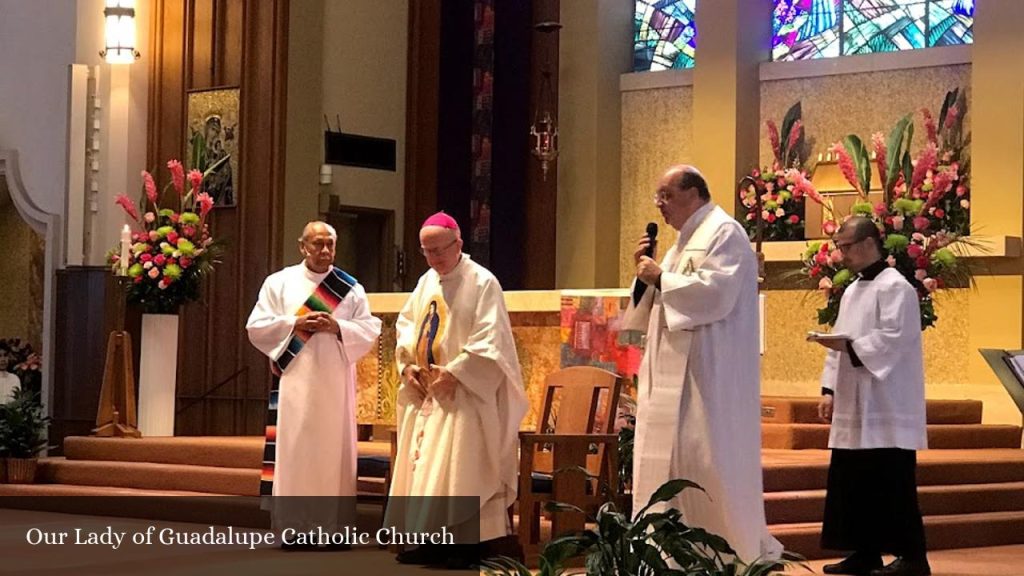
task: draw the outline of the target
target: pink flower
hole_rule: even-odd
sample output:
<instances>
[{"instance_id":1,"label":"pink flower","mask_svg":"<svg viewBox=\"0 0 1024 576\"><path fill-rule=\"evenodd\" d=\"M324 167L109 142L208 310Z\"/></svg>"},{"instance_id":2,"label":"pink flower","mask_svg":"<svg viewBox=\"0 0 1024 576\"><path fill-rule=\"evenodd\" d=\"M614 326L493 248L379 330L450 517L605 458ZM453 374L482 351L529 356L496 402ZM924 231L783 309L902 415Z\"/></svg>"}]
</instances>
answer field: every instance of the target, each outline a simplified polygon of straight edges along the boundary
<instances>
[{"instance_id":1,"label":"pink flower","mask_svg":"<svg viewBox=\"0 0 1024 576\"><path fill-rule=\"evenodd\" d=\"M160 237L160 235L154 230L149 232L149 240L153 242L157 241Z\"/></svg>"},{"instance_id":2,"label":"pink flower","mask_svg":"<svg viewBox=\"0 0 1024 576\"><path fill-rule=\"evenodd\" d=\"M153 256L148 253L144 253L140 255L139 260L143 263L147 263L153 260Z\"/></svg>"},{"instance_id":3,"label":"pink flower","mask_svg":"<svg viewBox=\"0 0 1024 576\"><path fill-rule=\"evenodd\" d=\"M186 257L182 257L179 262L179 265L183 268L187 268L192 264L192 260L190 258Z\"/></svg>"},{"instance_id":4,"label":"pink flower","mask_svg":"<svg viewBox=\"0 0 1024 576\"><path fill-rule=\"evenodd\" d=\"M176 232L172 231L168 233L167 238L168 242L172 244L176 244L179 238L179 236Z\"/></svg>"},{"instance_id":5,"label":"pink flower","mask_svg":"<svg viewBox=\"0 0 1024 576\"><path fill-rule=\"evenodd\" d=\"M768 223L773 223L775 222L777 218L775 214L769 213L765 219Z\"/></svg>"},{"instance_id":6,"label":"pink flower","mask_svg":"<svg viewBox=\"0 0 1024 576\"><path fill-rule=\"evenodd\" d=\"M178 223L180 219L180 214L176 213L172 213L170 217L170 219L174 224L178 224Z\"/></svg>"},{"instance_id":7,"label":"pink flower","mask_svg":"<svg viewBox=\"0 0 1024 576\"><path fill-rule=\"evenodd\" d=\"M781 162L781 157L780 138L778 129L776 125L773 121L770 120L766 122L770 144L772 148L774 156L777 162Z\"/></svg>"},{"instance_id":8,"label":"pink flower","mask_svg":"<svg viewBox=\"0 0 1024 576\"><path fill-rule=\"evenodd\" d=\"M858 192L862 197L866 194L861 185L856 175L855 167L852 158L841 143L836 143L829 149L836 155L840 169L846 179Z\"/></svg>"},{"instance_id":9,"label":"pink flower","mask_svg":"<svg viewBox=\"0 0 1024 576\"><path fill-rule=\"evenodd\" d=\"M945 129L952 129L954 125L959 114L958 106L954 105L950 106L947 112L944 125Z\"/></svg>"},{"instance_id":10,"label":"pink flower","mask_svg":"<svg viewBox=\"0 0 1024 576\"><path fill-rule=\"evenodd\" d=\"M889 267L895 267L896 265L896 261L894 257L893 256L889 256L885 259Z\"/></svg>"},{"instance_id":11,"label":"pink flower","mask_svg":"<svg viewBox=\"0 0 1024 576\"><path fill-rule=\"evenodd\" d=\"M144 216L144 218L145 222L149 223L153 223L155 221L156 217L154 213L152 212L146 212Z\"/></svg>"},{"instance_id":12,"label":"pink flower","mask_svg":"<svg viewBox=\"0 0 1024 576\"><path fill-rule=\"evenodd\" d=\"M927 108L922 108L921 112L923 116L926 129L928 142L934 143L938 143L937 134L937 130L935 121L930 112Z\"/></svg>"},{"instance_id":13,"label":"pink flower","mask_svg":"<svg viewBox=\"0 0 1024 576\"><path fill-rule=\"evenodd\" d=\"M822 290L830 290L833 286L832 280L828 277L824 277L819 280L818 288Z\"/></svg>"},{"instance_id":14,"label":"pink flower","mask_svg":"<svg viewBox=\"0 0 1024 576\"><path fill-rule=\"evenodd\" d=\"M929 222L928 218L922 216L918 216L913 219L913 225L915 230L922 231L926 230L929 226Z\"/></svg>"},{"instance_id":15,"label":"pink flower","mask_svg":"<svg viewBox=\"0 0 1024 576\"><path fill-rule=\"evenodd\" d=\"M141 275L134 278L133 281L134 284L140 284L142 281L142 277Z\"/></svg>"},{"instance_id":16,"label":"pink flower","mask_svg":"<svg viewBox=\"0 0 1024 576\"><path fill-rule=\"evenodd\" d=\"M931 278L926 278L922 281L925 288L930 292L934 292L938 287L938 283L935 279Z\"/></svg>"},{"instance_id":17,"label":"pink flower","mask_svg":"<svg viewBox=\"0 0 1024 576\"><path fill-rule=\"evenodd\" d=\"M874 151L876 155L876 162L880 183L884 186L887 179L887 145L884 137L881 132L877 132L872 135L872 143Z\"/></svg>"},{"instance_id":18,"label":"pink flower","mask_svg":"<svg viewBox=\"0 0 1024 576\"><path fill-rule=\"evenodd\" d=\"M842 262L842 258L843 256L840 250L836 249L831 252L829 256L830 263L834 264L838 264Z\"/></svg>"},{"instance_id":19,"label":"pink flower","mask_svg":"<svg viewBox=\"0 0 1024 576\"><path fill-rule=\"evenodd\" d=\"M929 142L922 151L914 166L911 182L911 188L916 189L920 187L928 173L934 169L937 164L937 147L935 143Z\"/></svg>"},{"instance_id":20,"label":"pink flower","mask_svg":"<svg viewBox=\"0 0 1024 576\"><path fill-rule=\"evenodd\" d=\"M167 261L166 256L162 254L158 254L154 259L153 257L153 261L156 265L161 267L165 265Z\"/></svg>"},{"instance_id":21,"label":"pink flower","mask_svg":"<svg viewBox=\"0 0 1024 576\"><path fill-rule=\"evenodd\" d=\"M911 236L912 240L916 242L922 243L925 241L925 237L922 233L918 232L914 232Z\"/></svg>"},{"instance_id":22,"label":"pink flower","mask_svg":"<svg viewBox=\"0 0 1024 576\"><path fill-rule=\"evenodd\" d=\"M121 207L133 220L138 221L139 217L138 209L132 200L123 194L119 194L115 199L115 203Z\"/></svg>"},{"instance_id":23,"label":"pink flower","mask_svg":"<svg viewBox=\"0 0 1024 576\"><path fill-rule=\"evenodd\" d=\"M188 178L191 184L191 190L194 195L198 194L201 185L203 180L202 172L195 169L191 169L188 174Z\"/></svg>"},{"instance_id":24,"label":"pink flower","mask_svg":"<svg viewBox=\"0 0 1024 576\"><path fill-rule=\"evenodd\" d=\"M922 269L927 269L929 264L928 257L920 256L915 261L915 267Z\"/></svg>"},{"instance_id":25,"label":"pink flower","mask_svg":"<svg viewBox=\"0 0 1024 576\"><path fill-rule=\"evenodd\" d=\"M895 230L900 230L904 227L904 216L894 216L892 219L892 224Z\"/></svg>"},{"instance_id":26,"label":"pink flower","mask_svg":"<svg viewBox=\"0 0 1024 576\"><path fill-rule=\"evenodd\" d=\"M819 252L814 257L814 262L819 265L824 265L828 264L829 260L829 256L825 253Z\"/></svg>"},{"instance_id":27,"label":"pink flower","mask_svg":"<svg viewBox=\"0 0 1024 576\"><path fill-rule=\"evenodd\" d=\"M161 279L157 286L161 289L165 289L169 286L169 282L167 278Z\"/></svg>"},{"instance_id":28,"label":"pink flower","mask_svg":"<svg viewBox=\"0 0 1024 576\"><path fill-rule=\"evenodd\" d=\"M789 220L790 224L794 225L799 223L800 222L800 218L799 216L794 214L790 216Z\"/></svg>"},{"instance_id":29,"label":"pink flower","mask_svg":"<svg viewBox=\"0 0 1024 576\"><path fill-rule=\"evenodd\" d=\"M923 254L923 247L918 244L913 244L908 245L907 250L908 255L912 258L917 258Z\"/></svg>"},{"instance_id":30,"label":"pink flower","mask_svg":"<svg viewBox=\"0 0 1024 576\"><path fill-rule=\"evenodd\" d=\"M887 210L887 208L884 203L880 202L875 205L874 210L877 215L881 215L886 214Z\"/></svg>"},{"instance_id":31,"label":"pink flower","mask_svg":"<svg viewBox=\"0 0 1024 576\"><path fill-rule=\"evenodd\" d=\"M200 217L203 218L209 213L214 205L214 200L208 193L204 192L196 195L196 200L200 207Z\"/></svg>"},{"instance_id":32,"label":"pink flower","mask_svg":"<svg viewBox=\"0 0 1024 576\"><path fill-rule=\"evenodd\" d=\"M822 230L827 236L831 236L835 233L837 229L837 224L833 221L829 220L824 222L822 226Z\"/></svg>"},{"instance_id":33,"label":"pink flower","mask_svg":"<svg viewBox=\"0 0 1024 576\"><path fill-rule=\"evenodd\" d=\"M157 187L151 174L144 169L141 173L144 183L144 188L146 196L152 204L156 205L158 197Z\"/></svg>"},{"instance_id":34,"label":"pink flower","mask_svg":"<svg viewBox=\"0 0 1024 576\"><path fill-rule=\"evenodd\" d=\"M817 265L810 268L809 273L812 278L815 277L819 276L821 274L821 270L820 266L817 266Z\"/></svg>"},{"instance_id":35,"label":"pink flower","mask_svg":"<svg viewBox=\"0 0 1024 576\"><path fill-rule=\"evenodd\" d=\"M159 277L160 274L159 269L154 267L155 268L150 268L148 275L151 279L155 279Z\"/></svg>"},{"instance_id":36,"label":"pink flower","mask_svg":"<svg viewBox=\"0 0 1024 576\"><path fill-rule=\"evenodd\" d=\"M171 173L172 177L172 183L179 196L184 195L184 184L185 178L184 169L180 161L176 160L171 160L167 162L167 167Z\"/></svg>"},{"instance_id":37,"label":"pink flower","mask_svg":"<svg viewBox=\"0 0 1024 576\"><path fill-rule=\"evenodd\" d=\"M923 269L918 269L916 270L915 271L915 277L917 280L922 281L926 278L927 278L927 270Z\"/></svg>"},{"instance_id":38,"label":"pink flower","mask_svg":"<svg viewBox=\"0 0 1024 576\"><path fill-rule=\"evenodd\" d=\"M963 185L958 185L956 189L956 195L959 197L965 196L967 192L967 188Z\"/></svg>"},{"instance_id":39,"label":"pink flower","mask_svg":"<svg viewBox=\"0 0 1024 576\"><path fill-rule=\"evenodd\" d=\"M942 209L940 208L935 210L934 215L938 218L944 218L946 212Z\"/></svg>"},{"instance_id":40,"label":"pink flower","mask_svg":"<svg viewBox=\"0 0 1024 576\"><path fill-rule=\"evenodd\" d=\"M787 156L793 153L802 133L802 120L796 120L792 126L788 135L787 150Z\"/></svg>"},{"instance_id":41,"label":"pink flower","mask_svg":"<svg viewBox=\"0 0 1024 576\"><path fill-rule=\"evenodd\" d=\"M961 199L960 202L960 206L965 209L969 209L970 205L969 201L965 199Z\"/></svg>"}]
</instances>

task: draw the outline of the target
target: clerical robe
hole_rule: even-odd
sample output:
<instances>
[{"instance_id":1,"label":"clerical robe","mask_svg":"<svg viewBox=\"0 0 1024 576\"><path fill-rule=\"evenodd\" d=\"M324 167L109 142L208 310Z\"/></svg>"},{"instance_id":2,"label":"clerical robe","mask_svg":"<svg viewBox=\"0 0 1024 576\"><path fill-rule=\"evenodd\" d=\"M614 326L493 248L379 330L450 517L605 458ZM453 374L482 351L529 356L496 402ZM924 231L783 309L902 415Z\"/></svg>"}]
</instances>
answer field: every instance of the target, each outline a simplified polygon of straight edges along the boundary
<instances>
[{"instance_id":1,"label":"clerical robe","mask_svg":"<svg viewBox=\"0 0 1024 576\"><path fill-rule=\"evenodd\" d=\"M272 492L274 496L356 496L357 439L356 426L356 362L371 349L380 332L381 321L370 314L365 292L361 285L354 282L332 313L340 327L340 336L327 332L313 333L281 373L277 400L276 455ZM246 326L250 341L273 362L280 359L292 341L297 314L329 272L316 274L301 263L272 274L266 279Z\"/></svg>"},{"instance_id":2,"label":"clerical robe","mask_svg":"<svg viewBox=\"0 0 1024 576\"><path fill-rule=\"evenodd\" d=\"M485 541L510 534L507 511L517 497L518 429L528 408L511 328L501 287L494 275L464 254L454 269L443 277L431 269L422 276L396 321L397 342L396 359L400 374L410 364L429 370L428 359L450 371L459 382L452 399L424 397L403 382L397 397L398 445L390 496L479 496L479 539ZM450 506L442 501L424 501L424 506L436 506L438 510L416 512L422 517L442 516L440 522L456 535L475 535L477 526L465 526L478 518L467 516L464 507ZM388 522L403 522L398 516L410 513L389 506Z\"/></svg>"},{"instance_id":3,"label":"clerical robe","mask_svg":"<svg viewBox=\"0 0 1024 576\"><path fill-rule=\"evenodd\" d=\"M864 269L844 291L834 332L850 338L846 351L828 351L821 381L824 391L835 394L829 444L832 451L823 523L822 546L831 549L877 553L882 552L923 559L926 546L916 487L916 450L927 448L925 397L919 301L915 290L900 272L880 260Z\"/></svg>"},{"instance_id":4,"label":"clerical robe","mask_svg":"<svg viewBox=\"0 0 1024 576\"><path fill-rule=\"evenodd\" d=\"M756 257L740 224L718 207L708 203L685 221L677 240L663 257L660 290L648 287L639 303L631 302L624 319L626 329L647 330L646 348L638 376L638 405L633 474L634 511L644 507L656 489L670 479L684 478L698 483L707 491L687 490L666 505L680 510L686 523L725 537L743 562L763 558L777 559L782 546L767 533L763 500L761 462L759 348Z\"/></svg>"}]
</instances>

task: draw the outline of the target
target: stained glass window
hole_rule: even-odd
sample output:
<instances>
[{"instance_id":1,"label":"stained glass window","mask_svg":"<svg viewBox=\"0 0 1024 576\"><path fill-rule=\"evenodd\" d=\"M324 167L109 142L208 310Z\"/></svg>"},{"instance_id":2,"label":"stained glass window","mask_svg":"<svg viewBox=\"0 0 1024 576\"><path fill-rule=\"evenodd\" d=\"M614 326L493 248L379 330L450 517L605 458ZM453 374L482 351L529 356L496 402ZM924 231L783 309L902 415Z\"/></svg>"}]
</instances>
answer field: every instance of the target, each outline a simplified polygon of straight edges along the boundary
<instances>
[{"instance_id":1,"label":"stained glass window","mask_svg":"<svg viewBox=\"0 0 1024 576\"><path fill-rule=\"evenodd\" d=\"M689 68L693 67L696 42L695 9L696 0L635 0L634 33L634 72Z\"/></svg>"},{"instance_id":2,"label":"stained glass window","mask_svg":"<svg viewBox=\"0 0 1024 576\"><path fill-rule=\"evenodd\" d=\"M772 59L778 61L799 60L843 55L898 51L920 48L973 43L974 0L775 0Z\"/></svg>"}]
</instances>

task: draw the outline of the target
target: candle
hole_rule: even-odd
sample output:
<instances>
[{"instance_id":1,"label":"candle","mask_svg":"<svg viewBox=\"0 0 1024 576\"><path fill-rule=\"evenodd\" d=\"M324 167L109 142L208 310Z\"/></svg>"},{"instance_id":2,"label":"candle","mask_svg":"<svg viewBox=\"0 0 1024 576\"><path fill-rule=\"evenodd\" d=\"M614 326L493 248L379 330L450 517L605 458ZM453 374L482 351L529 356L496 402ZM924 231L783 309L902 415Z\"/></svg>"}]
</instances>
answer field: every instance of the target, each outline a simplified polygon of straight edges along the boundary
<instances>
[{"instance_id":1,"label":"candle","mask_svg":"<svg viewBox=\"0 0 1024 576\"><path fill-rule=\"evenodd\" d=\"M123 276L127 275L128 264L130 251L131 237L131 231L129 225L125 224L122 229L121 234L121 248L119 260L119 275Z\"/></svg>"},{"instance_id":2,"label":"candle","mask_svg":"<svg viewBox=\"0 0 1024 576\"><path fill-rule=\"evenodd\" d=\"M819 153L817 157L818 162L821 162L823 159L823 154L821 153Z\"/></svg>"}]
</instances>

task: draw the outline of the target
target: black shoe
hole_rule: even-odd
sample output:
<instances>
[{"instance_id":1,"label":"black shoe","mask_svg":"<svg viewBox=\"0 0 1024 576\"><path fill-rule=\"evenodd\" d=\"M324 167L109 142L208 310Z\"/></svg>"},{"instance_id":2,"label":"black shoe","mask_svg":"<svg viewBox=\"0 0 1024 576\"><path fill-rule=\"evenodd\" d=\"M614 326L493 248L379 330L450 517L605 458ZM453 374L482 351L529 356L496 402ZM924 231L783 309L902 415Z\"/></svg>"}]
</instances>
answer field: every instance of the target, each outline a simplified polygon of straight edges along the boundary
<instances>
[{"instance_id":1,"label":"black shoe","mask_svg":"<svg viewBox=\"0 0 1024 576\"><path fill-rule=\"evenodd\" d=\"M900 557L884 567L871 571L870 576L930 576L931 572L929 564L926 559L914 560L910 560Z\"/></svg>"},{"instance_id":2,"label":"black shoe","mask_svg":"<svg viewBox=\"0 0 1024 576\"><path fill-rule=\"evenodd\" d=\"M397 555L396 559L400 564L419 565L430 565L445 562L445 557L439 547L426 544L413 549L402 552Z\"/></svg>"},{"instance_id":3,"label":"black shoe","mask_svg":"<svg viewBox=\"0 0 1024 576\"><path fill-rule=\"evenodd\" d=\"M465 570L476 569L480 564L480 545L452 545L446 546L447 557L444 562L445 568L449 570Z\"/></svg>"},{"instance_id":4,"label":"black shoe","mask_svg":"<svg viewBox=\"0 0 1024 576\"><path fill-rule=\"evenodd\" d=\"M882 568L882 560L880 555L874 555L858 553L856 552L844 560L835 564L829 564L822 567L825 574L838 574L856 576L873 576L873 571Z\"/></svg>"}]
</instances>

